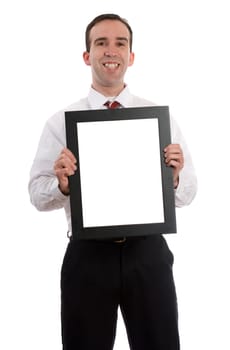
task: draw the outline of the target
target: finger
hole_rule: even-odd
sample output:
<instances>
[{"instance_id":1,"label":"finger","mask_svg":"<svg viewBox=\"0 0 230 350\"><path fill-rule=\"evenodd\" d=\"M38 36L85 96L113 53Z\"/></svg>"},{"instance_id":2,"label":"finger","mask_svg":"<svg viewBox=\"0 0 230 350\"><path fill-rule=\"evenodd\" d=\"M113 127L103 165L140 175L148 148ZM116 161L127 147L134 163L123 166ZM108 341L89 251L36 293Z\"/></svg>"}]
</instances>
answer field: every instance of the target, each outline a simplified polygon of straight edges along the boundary
<instances>
[{"instance_id":1,"label":"finger","mask_svg":"<svg viewBox=\"0 0 230 350\"><path fill-rule=\"evenodd\" d=\"M183 160L183 155L180 153L168 153L166 154L165 155L165 160L169 161L173 159L179 161Z\"/></svg>"},{"instance_id":2,"label":"finger","mask_svg":"<svg viewBox=\"0 0 230 350\"><path fill-rule=\"evenodd\" d=\"M63 154L62 153L55 163L56 166L61 168L62 167L70 167L74 169L76 168L76 161L74 161L70 158L67 156Z\"/></svg>"},{"instance_id":3,"label":"finger","mask_svg":"<svg viewBox=\"0 0 230 350\"><path fill-rule=\"evenodd\" d=\"M63 158L59 158L55 163L54 166L54 170L56 171L60 169L60 170L65 169L73 171L76 171L77 167L75 163L74 163L68 158L67 158L61 157Z\"/></svg>"},{"instance_id":4,"label":"finger","mask_svg":"<svg viewBox=\"0 0 230 350\"><path fill-rule=\"evenodd\" d=\"M70 154L67 152L62 151L59 157L56 161L54 165L54 169L56 170L64 168L70 169L74 171L77 169L76 161L75 157Z\"/></svg>"},{"instance_id":5,"label":"finger","mask_svg":"<svg viewBox=\"0 0 230 350\"><path fill-rule=\"evenodd\" d=\"M74 155L68 148L64 148L61 153L61 156L69 158L73 163L76 163L77 161Z\"/></svg>"},{"instance_id":6,"label":"finger","mask_svg":"<svg viewBox=\"0 0 230 350\"><path fill-rule=\"evenodd\" d=\"M68 177L74 175L75 171L73 169L69 168L57 168L56 170L55 168L55 173L58 178L63 179Z\"/></svg>"},{"instance_id":7,"label":"finger","mask_svg":"<svg viewBox=\"0 0 230 350\"><path fill-rule=\"evenodd\" d=\"M166 164L167 166L180 169L181 167L181 165L182 163L176 160L172 159L170 161L166 162Z\"/></svg>"},{"instance_id":8,"label":"finger","mask_svg":"<svg viewBox=\"0 0 230 350\"><path fill-rule=\"evenodd\" d=\"M165 153L164 155L166 164L169 164L172 160L176 161L181 164L182 166L184 162L183 153L179 145L173 144L165 148Z\"/></svg>"},{"instance_id":9,"label":"finger","mask_svg":"<svg viewBox=\"0 0 230 350\"><path fill-rule=\"evenodd\" d=\"M182 151L181 150L180 144L169 144L169 145L165 147L164 151L166 152L171 150L175 151L178 150Z\"/></svg>"},{"instance_id":10,"label":"finger","mask_svg":"<svg viewBox=\"0 0 230 350\"><path fill-rule=\"evenodd\" d=\"M179 145L175 145L173 144L171 145L170 145L164 149L165 158L166 157L167 157L173 154L177 155L176 154L180 155L180 154L182 155L183 154L182 150Z\"/></svg>"}]
</instances>

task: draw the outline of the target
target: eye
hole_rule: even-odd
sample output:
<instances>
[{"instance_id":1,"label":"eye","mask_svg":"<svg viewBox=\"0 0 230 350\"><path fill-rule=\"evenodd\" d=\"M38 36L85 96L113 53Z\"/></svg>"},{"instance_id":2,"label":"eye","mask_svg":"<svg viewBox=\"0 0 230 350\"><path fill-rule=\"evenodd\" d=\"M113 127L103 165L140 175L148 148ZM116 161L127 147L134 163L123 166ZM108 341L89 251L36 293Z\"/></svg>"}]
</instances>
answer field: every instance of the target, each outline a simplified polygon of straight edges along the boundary
<instances>
[{"instance_id":1,"label":"eye","mask_svg":"<svg viewBox=\"0 0 230 350\"><path fill-rule=\"evenodd\" d=\"M97 40L95 44L97 45L95 46L105 46L106 44L106 40Z\"/></svg>"},{"instance_id":2,"label":"eye","mask_svg":"<svg viewBox=\"0 0 230 350\"><path fill-rule=\"evenodd\" d=\"M118 42L117 45L117 46L121 47L119 46L125 46L125 43L123 42Z\"/></svg>"}]
</instances>

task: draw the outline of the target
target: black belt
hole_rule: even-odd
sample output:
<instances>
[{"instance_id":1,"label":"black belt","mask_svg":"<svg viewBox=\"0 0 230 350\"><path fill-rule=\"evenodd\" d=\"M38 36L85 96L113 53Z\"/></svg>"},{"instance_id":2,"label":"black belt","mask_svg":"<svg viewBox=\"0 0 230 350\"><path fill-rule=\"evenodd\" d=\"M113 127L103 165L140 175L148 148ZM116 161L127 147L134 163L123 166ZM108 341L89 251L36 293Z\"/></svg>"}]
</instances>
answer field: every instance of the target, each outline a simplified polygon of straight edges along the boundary
<instances>
[{"instance_id":1,"label":"black belt","mask_svg":"<svg viewBox=\"0 0 230 350\"><path fill-rule=\"evenodd\" d=\"M123 238L118 238L112 241L115 243L120 244L121 244L126 242L127 238L125 237L121 237Z\"/></svg>"},{"instance_id":2,"label":"black belt","mask_svg":"<svg viewBox=\"0 0 230 350\"><path fill-rule=\"evenodd\" d=\"M105 242L119 244L123 244L129 241L137 240L141 240L146 239L147 236L129 236L127 237L123 236L125 237L120 237L109 239L111 238L105 239L98 239L95 241L101 242Z\"/></svg>"},{"instance_id":3,"label":"black belt","mask_svg":"<svg viewBox=\"0 0 230 350\"><path fill-rule=\"evenodd\" d=\"M131 236L125 237L125 236L123 237L117 237L111 238L105 239L107 238L90 239L87 241L92 241L110 243L123 244L128 241L135 240L142 240L146 238L148 236ZM74 238L73 236L69 234L69 230L67 234L68 237L71 241L75 239Z\"/></svg>"}]
</instances>

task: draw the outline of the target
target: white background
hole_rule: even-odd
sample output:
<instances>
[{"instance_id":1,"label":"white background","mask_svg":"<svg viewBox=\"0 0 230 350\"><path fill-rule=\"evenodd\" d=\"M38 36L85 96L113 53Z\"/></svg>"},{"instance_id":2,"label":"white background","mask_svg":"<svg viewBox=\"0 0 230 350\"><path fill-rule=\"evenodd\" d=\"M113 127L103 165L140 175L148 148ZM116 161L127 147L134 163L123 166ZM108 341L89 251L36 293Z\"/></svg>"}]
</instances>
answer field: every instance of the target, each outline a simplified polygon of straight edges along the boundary
<instances>
[{"instance_id":1,"label":"white background","mask_svg":"<svg viewBox=\"0 0 230 350\"><path fill-rule=\"evenodd\" d=\"M90 68L85 66L82 59L85 27L92 18L103 12L115 12L128 19L134 31L134 51L137 57L134 66L129 69L126 79L133 93L152 100L159 104L169 105L171 112L179 123L187 140L196 167L199 184L198 196L189 207L177 210L178 234L166 237L175 257L174 272L178 297L182 350L226 350L230 348L229 327L230 318L229 229L229 155L228 138L230 62L229 45L230 27L228 1L197 0L117 1L108 6L108 1L89 0L84 2L69 0L2 0L0 7L0 34L1 38L0 71L1 126L0 131L1 153L1 225L0 248L0 327L1 331L0 348L6 350L12 349L39 350L61 349L60 326L60 308L59 281L61 264L67 242L65 217L63 211L39 213L30 204L27 189L30 168L44 123L53 113L86 95L91 81ZM123 322L119 320L115 350L128 349Z\"/></svg>"}]
</instances>

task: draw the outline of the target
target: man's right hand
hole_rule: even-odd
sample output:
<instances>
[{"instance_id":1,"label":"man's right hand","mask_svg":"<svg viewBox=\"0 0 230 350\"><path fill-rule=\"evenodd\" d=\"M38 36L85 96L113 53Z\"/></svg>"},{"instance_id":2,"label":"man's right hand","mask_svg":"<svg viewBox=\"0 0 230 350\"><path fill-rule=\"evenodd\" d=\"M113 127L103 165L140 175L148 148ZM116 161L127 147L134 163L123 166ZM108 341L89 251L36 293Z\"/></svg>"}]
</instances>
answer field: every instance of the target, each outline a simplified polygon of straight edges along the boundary
<instances>
[{"instance_id":1,"label":"man's right hand","mask_svg":"<svg viewBox=\"0 0 230 350\"><path fill-rule=\"evenodd\" d=\"M59 156L54 165L54 171L58 179L60 189L63 194L68 195L69 193L69 182L68 177L74 174L77 169L77 164L76 166L77 161L75 157L72 152L68 149L64 148L61 152Z\"/></svg>"}]
</instances>

